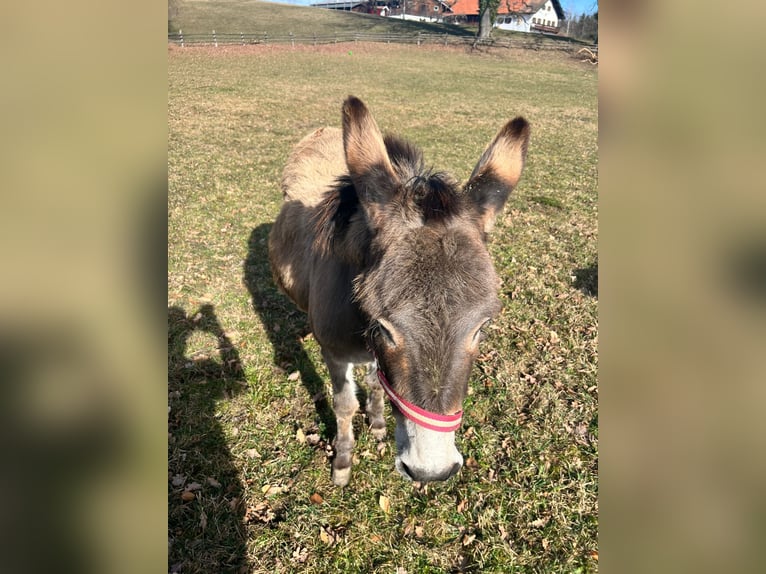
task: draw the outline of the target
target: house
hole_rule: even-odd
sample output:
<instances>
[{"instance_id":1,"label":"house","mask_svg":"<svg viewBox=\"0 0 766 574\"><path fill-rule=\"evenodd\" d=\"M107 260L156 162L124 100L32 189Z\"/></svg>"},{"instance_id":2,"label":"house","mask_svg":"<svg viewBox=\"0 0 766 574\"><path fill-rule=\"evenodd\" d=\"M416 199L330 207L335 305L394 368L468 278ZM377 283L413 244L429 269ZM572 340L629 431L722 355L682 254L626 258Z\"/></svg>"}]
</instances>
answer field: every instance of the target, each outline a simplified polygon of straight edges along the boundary
<instances>
[{"instance_id":1,"label":"house","mask_svg":"<svg viewBox=\"0 0 766 574\"><path fill-rule=\"evenodd\" d=\"M388 3L391 8L389 15L390 17L424 21L442 21L444 17L451 14L450 0L392 0Z\"/></svg>"},{"instance_id":2,"label":"house","mask_svg":"<svg viewBox=\"0 0 766 574\"><path fill-rule=\"evenodd\" d=\"M360 1L346 0L326 0L311 4L312 7L316 7L336 10L349 11L360 13L368 13L397 18L421 21L441 21L443 17L451 12L448 0L364 0Z\"/></svg>"},{"instance_id":3,"label":"house","mask_svg":"<svg viewBox=\"0 0 766 574\"><path fill-rule=\"evenodd\" d=\"M564 20L565 16L559 0L501 0L494 26L502 29L529 32L535 31L549 33L558 33L560 26L560 22ZM479 23L479 0L447 0L450 4L452 12L449 19L456 22Z\"/></svg>"}]
</instances>

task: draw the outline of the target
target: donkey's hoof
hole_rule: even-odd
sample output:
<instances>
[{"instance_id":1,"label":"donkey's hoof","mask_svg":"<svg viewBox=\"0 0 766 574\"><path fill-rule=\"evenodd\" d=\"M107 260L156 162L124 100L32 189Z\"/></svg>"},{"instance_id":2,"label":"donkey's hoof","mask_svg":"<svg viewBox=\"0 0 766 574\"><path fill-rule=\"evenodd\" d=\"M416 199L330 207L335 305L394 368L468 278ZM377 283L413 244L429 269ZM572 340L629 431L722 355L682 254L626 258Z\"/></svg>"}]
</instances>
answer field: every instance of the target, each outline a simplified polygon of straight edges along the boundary
<instances>
[{"instance_id":1,"label":"donkey's hoof","mask_svg":"<svg viewBox=\"0 0 766 574\"><path fill-rule=\"evenodd\" d=\"M371 430L374 437L376 439L379 441L383 441L385 439L386 435L386 430L387 430L385 426L384 426L380 428L378 428L372 427Z\"/></svg>"},{"instance_id":2,"label":"donkey's hoof","mask_svg":"<svg viewBox=\"0 0 766 574\"><path fill-rule=\"evenodd\" d=\"M350 467L339 469L333 468L332 475L333 484L341 487L345 486L349 483L351 471Z\"/></svg>"}]
</instances>

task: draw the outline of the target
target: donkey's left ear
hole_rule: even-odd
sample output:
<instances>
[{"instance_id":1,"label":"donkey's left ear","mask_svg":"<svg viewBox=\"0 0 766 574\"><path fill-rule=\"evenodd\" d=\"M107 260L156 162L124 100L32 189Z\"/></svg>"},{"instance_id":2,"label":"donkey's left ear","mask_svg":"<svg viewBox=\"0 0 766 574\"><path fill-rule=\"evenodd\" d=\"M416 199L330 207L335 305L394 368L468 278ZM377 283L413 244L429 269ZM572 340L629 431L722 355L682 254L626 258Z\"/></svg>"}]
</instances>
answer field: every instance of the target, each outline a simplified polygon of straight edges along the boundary
<instances>
[{"instance_id":1,"label":"donkey's left ear","mask_svg":"<svg viewBox=\"0 0 766 574\"><path fill-rule=\"evenodd\" d=\"M530 132L529 124L523 117L517 117L506 124L499 132L481 156L465 187L466 193L477 209L485 233L491 231L497 216L502 209L508 197L519 181L525 162Z\"/></svg>"}]
</instances>

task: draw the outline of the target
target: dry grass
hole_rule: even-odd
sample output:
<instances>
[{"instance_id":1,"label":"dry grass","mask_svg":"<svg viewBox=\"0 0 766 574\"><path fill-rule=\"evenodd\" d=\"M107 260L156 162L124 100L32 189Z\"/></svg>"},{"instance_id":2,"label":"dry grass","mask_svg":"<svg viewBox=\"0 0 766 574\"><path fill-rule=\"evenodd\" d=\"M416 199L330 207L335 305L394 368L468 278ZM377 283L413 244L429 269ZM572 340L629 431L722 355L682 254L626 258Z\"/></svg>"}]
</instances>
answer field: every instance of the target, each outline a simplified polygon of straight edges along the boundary
<instances>
[{"instance_id":1,"label":"dry grass","mask_svg":"<svg viewBox=\"0 0 766 574\"><path fill-rule=\"evenodd\" d=\"M456 49L355 45L321 50L280 48L176 49L169 50L169 487L170 567L179 572L425 572L589 572L597 569L597 84L594 67L554 54L500 51L477 55ZM272 285L265 256L266 236L281 202L277 183L290 147L312 128L339 124L340 104L350 92L365 100L384 130L394 131L420 144L431 163L465 180L485 145L507 118L523 113L533 130L526 173L497 225L490 248L502 279L504 310L487 339L472 378L459 448L470 463L451 481L416 489L395 474L391 447L379 453L361 415L356 420L358 461L347 489L332 487L326 446L335 429L327 405L327 373L303 317ZM379 505L381 495L391 502L388 513Z\"/></svg>"}]
</instances>

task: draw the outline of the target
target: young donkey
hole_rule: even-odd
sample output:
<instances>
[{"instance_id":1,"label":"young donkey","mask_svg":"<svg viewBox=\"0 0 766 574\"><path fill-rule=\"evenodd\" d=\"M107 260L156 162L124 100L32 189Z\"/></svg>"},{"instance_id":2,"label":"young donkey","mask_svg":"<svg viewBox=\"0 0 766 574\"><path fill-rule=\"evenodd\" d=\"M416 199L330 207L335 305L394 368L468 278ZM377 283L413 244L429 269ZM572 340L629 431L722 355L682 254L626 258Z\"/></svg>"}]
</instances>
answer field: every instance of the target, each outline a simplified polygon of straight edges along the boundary
<instances>
[{"instance_id":1,"label":"young donkey","mask_svg":"<svg viewBox=\"0 0 766 574\"><path fill-rule=\"evenodd\" d=\"M421 151L399 138L383 135L363 102L351 96L342 105L343 129L321 128L300 141L290 156L281 181L285 201L269 237L269 258L277 285L306 313L331 376L337 428L333 466L333 483L342 486L349 482L354 440L352 418L358 408L353 366L367 363L369 392L366 410L374 437L383 440L386 430L383 415L384 390L391 400L396 422L396 468L405 478L418 481L446 480L461 468L463 460L454 443L470 373L486 323L501 310L496 292L500 284L484 243L496 217L521 176L527 149L530 127L521 116L507 123L484 151L463 190L446 174L425 169Z\"/></svg>"}]
</instances>

